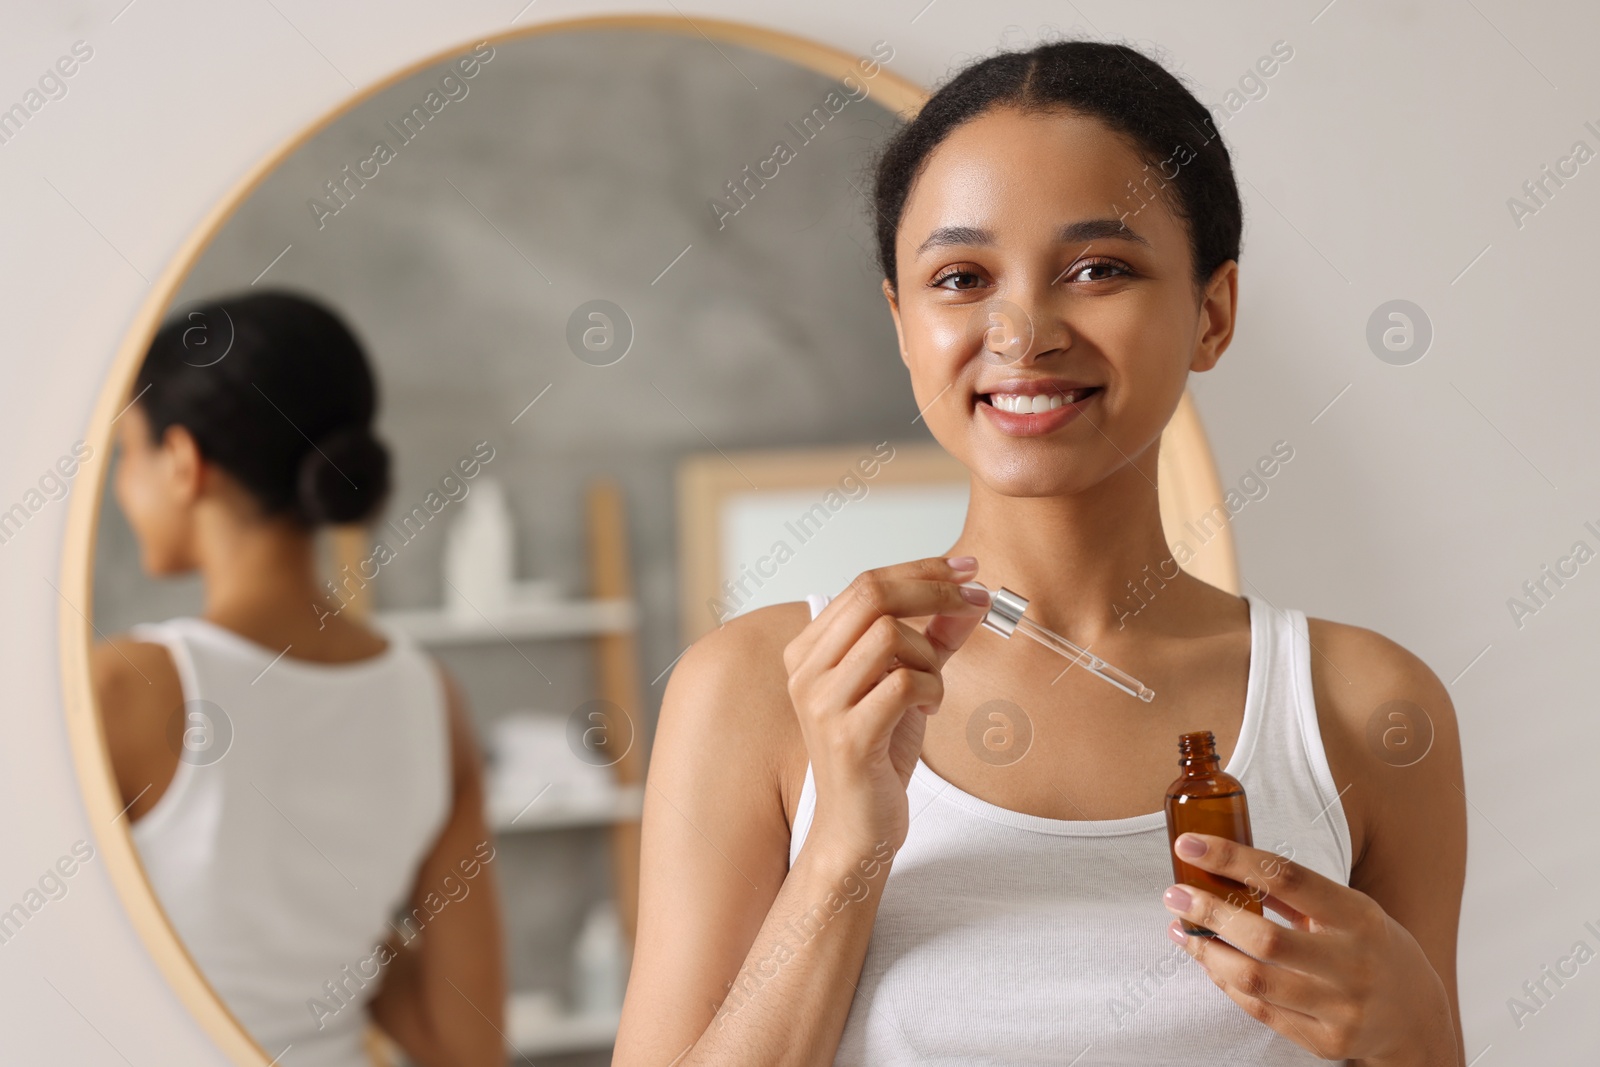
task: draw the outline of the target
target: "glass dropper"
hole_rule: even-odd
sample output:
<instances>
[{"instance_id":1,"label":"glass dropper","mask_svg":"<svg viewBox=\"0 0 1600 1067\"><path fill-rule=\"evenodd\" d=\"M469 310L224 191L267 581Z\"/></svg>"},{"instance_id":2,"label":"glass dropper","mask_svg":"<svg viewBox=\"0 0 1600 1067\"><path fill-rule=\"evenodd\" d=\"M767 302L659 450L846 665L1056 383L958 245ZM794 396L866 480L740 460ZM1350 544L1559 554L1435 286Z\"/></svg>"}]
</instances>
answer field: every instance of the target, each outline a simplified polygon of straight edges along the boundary
<instances>
[{"instance_id":1,"label":"glass dropper","mask_svg":"<svg viewBox=\"0 0 1600 1067\"><path fill-rule=\"evenodd\" d=\"M1153 700L1155 693L1136 679L1051 630L1023 616L1029 600L1010 590L1003 587L992 592L991 609L982 622L985 627L1007 638L1019 630L1042 645L1103 679L1119 689L1147 703Z\"/></svg>"}]
</instances>

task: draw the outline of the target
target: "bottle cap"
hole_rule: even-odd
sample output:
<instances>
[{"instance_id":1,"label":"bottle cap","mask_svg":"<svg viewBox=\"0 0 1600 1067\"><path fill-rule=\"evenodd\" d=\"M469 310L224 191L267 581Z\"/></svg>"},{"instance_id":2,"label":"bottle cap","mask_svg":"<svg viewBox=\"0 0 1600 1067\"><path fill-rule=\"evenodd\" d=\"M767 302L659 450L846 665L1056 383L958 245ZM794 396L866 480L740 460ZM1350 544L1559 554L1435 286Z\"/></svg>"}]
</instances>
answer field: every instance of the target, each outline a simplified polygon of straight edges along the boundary
<instances>
[{"instance_id":1,"label":"bottle cap","mask_svg":"<svg viewBox=\"0 0 1600 1067\"><path fill-rule=\"evenodd\" d=\"M1002 587L992 593L991 608L982 622L985 627L1008 638L1013 634L1028 605L1028 599L1008 589Z\"/></svg>"}]
</instances>

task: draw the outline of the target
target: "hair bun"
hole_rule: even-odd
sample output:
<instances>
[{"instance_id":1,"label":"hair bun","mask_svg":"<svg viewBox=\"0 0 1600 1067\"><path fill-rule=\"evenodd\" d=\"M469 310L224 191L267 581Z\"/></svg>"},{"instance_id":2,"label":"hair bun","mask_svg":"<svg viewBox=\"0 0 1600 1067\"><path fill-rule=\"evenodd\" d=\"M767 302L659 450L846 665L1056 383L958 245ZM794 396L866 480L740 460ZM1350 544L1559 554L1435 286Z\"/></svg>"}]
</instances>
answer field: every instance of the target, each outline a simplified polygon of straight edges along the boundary
<instances>
[{"instance_id":1,"label":"hair bun","mask_svg":"<svg viewBox=\"0 0 1600 1067\"><path fill-rule=\"evenodd\" d=\"M382 505L389 488L389 452L366 425L334 431L320 439L302 458L299 472L298 491L300 511L311 525L355 523L372 517Z\"/></svg>"}]
</instances>

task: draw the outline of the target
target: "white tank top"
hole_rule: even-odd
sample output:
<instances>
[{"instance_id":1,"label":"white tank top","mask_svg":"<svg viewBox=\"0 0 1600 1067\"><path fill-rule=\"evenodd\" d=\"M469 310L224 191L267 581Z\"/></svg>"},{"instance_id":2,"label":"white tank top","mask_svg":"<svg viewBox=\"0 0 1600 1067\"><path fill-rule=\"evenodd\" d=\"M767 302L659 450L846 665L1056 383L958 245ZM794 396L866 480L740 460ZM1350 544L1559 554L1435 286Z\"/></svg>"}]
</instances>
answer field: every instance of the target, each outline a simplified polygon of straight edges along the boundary
<instances>
[{"instance_id":1,"label":"white tank top","mask_svg":"<svg viewBox=\"0 0 1600 1067\"><path fill-rule=\"evenodd\" d=\"M998 807L954 787L919 760L908 788L910 829L887 878L861 976L834 1063L840 1065L1074 1064L1078 1067L1148 1067L1152 1064L1284 1066L1328 1063L1243 1013L1166 933L1173 917L1161 900L1173 878L1164 812L1094 822L1049 819ZM1225 769L1247 788L1254 842L1347 885L1352 848L1346 818L1326 760L1313 704L1306 618L1300 610L1280 611L1249 594L1251 649L1242 729ZM815 785L808 765L790 846L790 865L798 855L815 812Z\"/></svg>"},{"instance_id":2,"label":"white tank top","mask_svg":"<svg viewBox=\"0 0 1600 1067\"><path fill-rule=\"evenodd\" d=\"M238 1020L282 1067L368 1067L361 1040L368 1020L364 1009L383 977L375 948L389 935L391 916L408 906L416 870L448 817L451 774L447 705L442 680L430 659L404 636L383 629L389 648L375 657L344 664L323 664L288 658L199 617L133 627L132 636L167 646L181 680L187 733L176 775L152 809L132 826L132 836L156 896L199 968Z\"/></svg>"}]
</instances>

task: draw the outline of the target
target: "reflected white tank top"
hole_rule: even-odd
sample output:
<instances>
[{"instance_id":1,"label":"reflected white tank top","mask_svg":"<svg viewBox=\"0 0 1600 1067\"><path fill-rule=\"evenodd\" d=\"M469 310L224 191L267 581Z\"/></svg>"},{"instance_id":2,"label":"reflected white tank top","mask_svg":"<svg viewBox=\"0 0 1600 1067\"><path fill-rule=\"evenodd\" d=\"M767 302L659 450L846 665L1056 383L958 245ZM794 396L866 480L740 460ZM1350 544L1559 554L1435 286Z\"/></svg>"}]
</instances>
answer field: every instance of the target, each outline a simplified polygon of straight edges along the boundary
<instances>
[{"instance_id":1,"label":"reflected white tank top","mask_svg":"<svg viewBox=\"0 0 1600 1067\"><path fill-rule=\"evenodd\" d=\"M1076 1067L1147 1067L1151 1065L1296 1067L1329 1063L1256 1021L1236 1006L1165 932L1172 918L1160 899L1173 878L1163 811L1114 820L1063 822L997 807L942 780L919 759L909 785L910 821L907 839L890 868L860 979L835 1060L836 1066L1072 1064ZM1312 692L1305 614L1277 609L1249 594L1251 653L1241 734L1225 768L1246 786L1255 846L1273 850L1347 885L1352 854L1348 824L1325 757ZM790 847L790 865L799 854L815 812L815 786L808 764Z\"/></svg>"},{"instance_id":2,"label":"reflected white tank top","mask_svg":"<svg viewBox=\"0 0 1600 1067\"><path fill-rule=\"evenodd\" d=\"M133 627L132 636L167 646L180 678L185 703L183 750L174 779L152 809L132 826L132 835L157 898L198 966L242 1025L282 1067L369 1067L362 1043L367 1020L365 1009L384 975L374 949L388 936L391 916L407 906L418 866L445 823L451 786L447 706L442 680L430 659L403 635L383 630L389 648L375 657L340 665L290 659L198 617ZM178 744L176 715L169 736Z\"/></svg>"}]
</instances>

